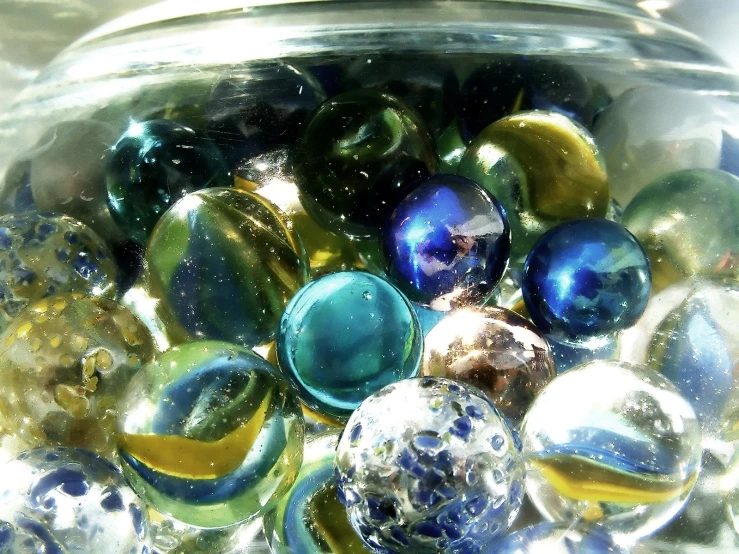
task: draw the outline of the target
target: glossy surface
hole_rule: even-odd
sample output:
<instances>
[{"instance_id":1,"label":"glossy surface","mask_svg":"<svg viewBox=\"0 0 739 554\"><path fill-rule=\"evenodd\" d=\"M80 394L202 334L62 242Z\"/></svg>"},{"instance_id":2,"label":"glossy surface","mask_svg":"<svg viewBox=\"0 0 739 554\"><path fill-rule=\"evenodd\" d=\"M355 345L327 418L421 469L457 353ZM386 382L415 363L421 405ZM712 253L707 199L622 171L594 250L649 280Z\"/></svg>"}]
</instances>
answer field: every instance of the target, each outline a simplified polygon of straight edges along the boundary
<instances>
[{"instance_id":1,"label":"glossy surface","mask_svg":"<svg viewBox=\"0 0 739 554\"><path fill-rule=\"evenodd\" d=\"M390 94L402 100L419 113L425 125L433 137L438 137L452 119L454 112L454 104L459 87L457 76L451 64L442 59L429 59L423 60L395 55L377 55L373 56L362 56L349 63L343 82L345 90L371 89Z\"/></svg>"},{"instance_id":2,"label":"glossy surface","mask_svg":"<svg viewBox=\"0 0 739 554\"><path fill-rule=\"evenodd\" d=\"M425 339L422 375L441 377L462 381L477 387L484 391L511 423L518 426L534 398L555 375L555 367L547 340L528 320L509 310L495 307L471 307L456 310L439 323L427 334Z\"/></svg>"},{"instance_id":3,"label":"glossy surface","mask_svg":"<svg viewBox=\"0 0 739 554\"><path fill-rule=\"evenodd\" d=\"M248 68L235 68L222 75L214 85L207 105L208 133L221 150L231 169L237 169L242 164L257 155L281 146L292 145L297 141L312 113L326 98L321 86L310 73L297 67L281 63L266 63Z\"/></svg>"},{"instance_id":4,"label":"glossy surface","mask_svg":"<svg viewBox=\"0 0 739 554\"><path fill-rule=\"evenodd\" d=\"M510 249L510 231L505 213L497 200L486 191L468 179L451 175L437 175L426 180L400 203L383 230L383 250L390 278L411 300L440 311L449 311L453 306L482 302L493 292L507 266Z\"/></svg>"},{"instance_id":5,"label":"glossy surface","mask_svg":"<svg viewBox=\"0 0 739 554\"><path fill-rule=\"evenodd\" d=\"M284 217L273 205L253 194L233 189L215 188L194 193L179 201L161 220L153 232L146 251L146 259L149 265L148 289L152 297L161 299L159 310L171 339L178 342L193 338L222 340L249 346L265 344L275 337L280 317L289 300L308 279L308 265L302 245Z\"/></svg>"},{"instance_id":6,"label":"glossy surface","mask_svg":"<svg viewBox=\"0 0 739 554\"><path fill-rule=\"evenodd\" d=\"M306 442L304 462L294 486L273 511L263 517L266 538L269 543L272 554L365 554L369 552L349 524L344 506L338 500L336 483L334 477L334 458L339 436L338 432L328 432L309 438Z\"/></svg>"},{"instance_id":7,"label":"glossy surface","mask_svg":"<svg viewBox=\"0 0 739 554\"><path fill-rule=\"evenodd\" d=\"M725 274L739 276L739 178L721 170L697 169L672 173L649 185L633 198L624 211L623 224L634 234L649 255L654 287L659 290L693 275Z\"/></svg>"},{"instance_id":8,"label":"glossy surface","mask_svg":"<svg viewBox=\"0 0 739 554\"><path fill-rule=\"evenodd\" d=\"M432 143L417 114L404 103L391 95L375 91L348 91L325 102L311 120L296 150L295 175L306 209L323 225L330 229L358 237L372 235L395 206L419 180L436 171L437 164Z\"/></svg>"},{"instance_id":9,"label":"glossy surface","mask_svg":"<svg viewBox=\"0 0 739 554\"><path fill-rule=\"evenodd\" d=\"M345 505L352 525L367 544L381 552L397 552L432 553L442 551L479 553L504 534L520 509L523 496L523 465L514 438L496 409L476 388L442 378L423 377L399 382L368 398L350 419L339 443L336 460L339 497Z\"/></svg>"},{"instance_id":10,"label":"glossy surface","mask_svg":"<svg viewBox=\"0 0 739 554\"><path fill-rule=\"evenodd\" d=\"M521 530L506 537L495 545L495 554L629 554L618 546L610 536L596 526L590 526L582 524L563 523L541 523Z\"/></svg>"},{"instance_id":11,"label":"glossy surface","mask_svg":"<svg viewBox=\"0 0 739 554\"><path fill-rule=\"evenodd\" d=\"M0 209L3 214L21 213L35 209L35 205L33 199L30 186L30 162L25 159L19 159L10 164L7 168L0 192Z\"/></svg>"},{"instance_id":12,"label":"glossy surface","mask_svg":"<svg viewBox=\"0 0 739 554\"><path fill-rule=\"evenodd\" d=\"M586 79L571 67L554 61L525 57L499 56L488 63L474 70L465 80L461 88L458 101L458 111L466 140L470 141L491 123L516 112L530 110L551 110L562 114L587 127L591 125L595 107L592 89Z\"/></svg>"},{"instance_id":13,"label":"glossy surface","mask_svg":"<svg viewBox=\"0 0 739 554\"><path fill-rule=\"evenodd\" d=\"M297 390L302 400L311 410L333 418L346 419L369 396L388 384L418 375L423 348L423 337L418 319L411 305L396 288L379 277L363 272L338 272L316 279L299 291L287 307L281 319L277 341L277 356L281 370Z\"/></svg>"},{"instance_id":14,"label":"glossy surface","mask_svg":"<svg viewBox=\"0 0 739 554\"><path fill-rule=\"evenodd\" d=\"M298 403L286 384L266 361L242 347L215 341L198 341L173 348L148 365L130 384L119 408L125 416L119 423L118 447L124 473L136 492L154 508L183 522L202 527L223 527L253 518L268 510L289 490L299 470L302 458L304 421Z\"/></svg>"},{"instance_id":15,"label":"glossy surface","mask_svg":"<svg viewBox=\"0 0 739 554\"><path fill-rule=\"evenodd\" d=\"M85 450L65 448L39 448L22 454L5 465L0 473L0 545L4 554L85 554L94 553L117 554L149 554L148 524L144 504L127 485L119 469L107 461Z\"/></svg>"},{"instance_id":16,"label":"glossy surface","mask_svg":"<svg viewBox=\"0 0 739 554\"><path fill-rule=\"evenodd\" d=\"M684 505L697 479L702 452L699 422L691 406L665 377L646 367L613 362L595 361L558 376L535 400L524 421L521 434L527 467L526 487L529 496L542 514L552 521L572 522L577 520L599 523L620 541L630 542L650 534L670 521Z\"/></svg>"},{"instance_id":17,"label":"glossy surface","mask_svg":"<svg viewBox=\"0 0 739 554\"><path fill-rule=\"evenodd\" d=\"M722 132L729 123L722 114L722 101L690 91L655 86L651 87L637 87L622 94L601 114L594 129L594 136L608 168L613 197L623 205L627 205L642 188L670 173L685 169L718 168L721 160Z\"/></svg>"},{"instance_id":18,"label":"glossy surface","mask_svg":"<svg viewBox=\"0 0 739 554\"><path fill-rule=\"evenodd\" d=\"M696 278L672 286L652 297L643 316L634 327L624 332L619 340L619 360L645 364L667 377L692 404L701 422L706 437L722 436L732 441L739 437L739 330L736 325L739 312L739 284L732 280Z\"/></svg>"},{"instance_id":19,"label":"glossy surface","mask_svg":"<svg viewBox=\"0 0 739 554\"><path fill-rule=\"evenodd\" d=\"M113 147L106 174L108 206L115 222L129 238L144 245L158 220L167 209L188 193L208 187L228 187L233 183L229 170L214 143L201 132L172 121L164 120L133 122Z\"/></svg>"},{"instance_id":20,"label":"glossy surface","mask_svg":"<svg viewBox=\"0 0 739 554\"><path fill-rule=\"evenodd\" d=\"M0 331L16 316L31 303L56 293L77 292L99 296L113 297L115 293L116 266L111 252L99 236L86 226L68 217L30 212L25 214L0 216Z\"/></svg>"},{"instance_id":21,"label":"glossy surface","mask_svg":"<svg viewBox=\"0 0 739 554\"><path fill-rule=\"evenodd\" d=\"M619 224L605 220L583 219L563 224L545 234L537 243L526 260L522 282L523 297L532 320L544 332L561 339L576 342L628 327L634 323L644 311L650 294L650 270L648 258L637 240Z\"/></svg>"},{"instance_id":22,"label":"glossy surface","mask_svg":"<svg viewBox=\"0 0 739 554\"><path fill-rule=\"evenodd\" d=\"M149 512L153 554L269 554L269 550L261 533L261 520L255 520L227 527L212 529L192 527L176 520L162 515L150 508Z\"/></svg>"},{"instance_id":23,"label":"glossy surface","mask_svg":"<svg viewBox=\"0 0 739 554\"><path fill-rule=\"evenodd\" d=\"M513 254L512 262L519 267L531 247L546 230L564 221L583 217L600 218L606 215L609 202L609 186L604 164L590 134L582 127L559 113L533 111L509 116L487 127L473 140L459 165L458 173L482 185L498 198L505 209L511 225Z\"/></svg>"},{"instance_id":24,"label":"glossy surface","mask_svg":"<svg viewBox=\"0 0 739 554\"><path fill-rule=\"evenodd\" d=\"M126 308L110 300L72 293L50 296L31 305L15 318L0 337L0 409L14 432L18 433L30 445L66 445L86 448L107 456L113 455L115 442L114 431L119 412L117 404L130 380L155 353L147 328Z\"/></svg>"}]
</instances>

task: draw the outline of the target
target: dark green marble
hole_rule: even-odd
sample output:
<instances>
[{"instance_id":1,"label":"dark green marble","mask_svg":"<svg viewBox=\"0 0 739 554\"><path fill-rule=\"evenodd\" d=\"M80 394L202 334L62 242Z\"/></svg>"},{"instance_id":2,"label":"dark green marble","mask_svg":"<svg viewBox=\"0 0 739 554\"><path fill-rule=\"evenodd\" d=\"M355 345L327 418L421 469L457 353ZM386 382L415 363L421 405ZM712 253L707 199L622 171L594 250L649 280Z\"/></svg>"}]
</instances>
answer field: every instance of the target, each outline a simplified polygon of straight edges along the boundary
<instances>
[{"instance_id":1,"label":"dark green marble","mask_svg":"<svg viewBox=\"0 0 739 554\"><path fill-rule=\"evenodd\" d=\"M106 172L106 181L109 211L118 225L133 241L144 244L161 215L172 205L187 194L204 188L217 186L222 187L231 186L233 181L225 162L213 142L199 132L183 125L167 120L154 120L141 123L132 123L113 148Z\"/></svg>"},{"instance_id":2,"label":"dark green marble","mask_svg":"<svg viewBox=\"0 0 739 554\"><path fill-rule=\"evenodd\" d=\"M361 90L342 94L324 103L310 122L297 148L294 167L296 179L305 208L324 226L357 237L373 235L381 223L414 184L437 170L436 155L430 138L416 112L394 96L373 90Z\"/></svg>"}]
</instances>

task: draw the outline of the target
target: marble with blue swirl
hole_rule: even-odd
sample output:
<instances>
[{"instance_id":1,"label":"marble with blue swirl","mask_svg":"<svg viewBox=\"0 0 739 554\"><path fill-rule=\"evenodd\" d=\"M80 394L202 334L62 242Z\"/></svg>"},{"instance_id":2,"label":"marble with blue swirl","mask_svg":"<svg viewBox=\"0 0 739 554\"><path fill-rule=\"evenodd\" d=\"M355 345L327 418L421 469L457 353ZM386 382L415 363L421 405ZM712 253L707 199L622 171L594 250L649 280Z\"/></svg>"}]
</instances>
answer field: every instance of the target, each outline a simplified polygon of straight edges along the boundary
<instances>
[{"instance_id":1,"label":"marble with blue swirl","mask_svg":"<svg viewBox=\"0 0 739 554\"><path fill-rule=\"evenodd\" d=\"M156 510L188 524L206 528L223 527L251 519L270 509L291 486L299 469L302 458L304 423L297 399L277 373L265 360L240 346L214 341L199 341L173 348L145 367L131 383L121 403L124 416L119 424L118 449L124 472L136 491Z\"/></svg>"},{"instance_id":2,"label":"marble with blue swirl","mask_svg":"<svg viewBox=\"0 0 739 554\"><path fill-rule=\"evenodd\" d=\"M146 554L150 553L148 521L144 504L129 487L119 469L108 461L86 450L58 447L36 449L25 452L6 464L0 474L0 552L7 554L43 553L48 554L85 554L92 553L119 554Z\"/></svg>"},{"instance_id":3,"label":"marble with blue swirl","mask_svg":"<svg viewBox=\"0 0 739 554\"><path fill-rule=\"evenodd\" d=\"M645 310L651 287L650 265L646 254L636 238L620 225L611 221L595 219L580 219L561 224L541 237L527 257L522 278L522 290L525 303L532 320L543 332L561 340L580 341L590 337L601 336L633 325Z\"/></svg>"},{"instance_id":4,"label":"marble with blue swirl","mask_svg":"<svg viewBox=\"0 0 739 554\"><path fill-rule=\"evenodd\" d=\"M383 250L390 278L412 301L439 311L450 311L453 305L463 305L483 302L493 293L507 266L510 252L510 230L506 213L496 198L474 182L463 177L439 174L425 180L398 205L383 230Z\"/></svg>"}]
</instances>

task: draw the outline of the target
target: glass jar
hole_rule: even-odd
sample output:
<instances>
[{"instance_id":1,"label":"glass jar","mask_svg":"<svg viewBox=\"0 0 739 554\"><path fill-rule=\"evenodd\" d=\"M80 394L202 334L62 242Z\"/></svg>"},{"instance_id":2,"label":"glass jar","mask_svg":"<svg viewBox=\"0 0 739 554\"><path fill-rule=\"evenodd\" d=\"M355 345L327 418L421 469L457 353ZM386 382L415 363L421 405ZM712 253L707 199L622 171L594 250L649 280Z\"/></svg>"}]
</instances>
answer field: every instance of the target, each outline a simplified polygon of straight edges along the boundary
<instances>
[{"instance_id":1,"label":"glass jar","mask_svg":"<svg viewBox=\"0 0 739 554\"><path fill-rule=\"evenodd\" d=\"M739 80L694 36L624 0L271 1L216 0L212 2L163 2L121 18L90 33L59 54L0 119L0 235L3 317L6 381L19 374L0 402L7 458L26 446L82 446L112 458L151 507L154 552L250 552L267 548L253 521L263 516L272 552L355 552L364 549L333 496L337 486L348 506L368 501L367 514L350 517L365 542L380 551L476 552L496 544L505 552L533 552L569 539L576 545L644 552L727 552L737 546L735 443L739 395L739 220ZM403 376L454 377L448 357L454 339L466 353L514 352L521 345L497 344L503 328L527 328L544 342L537 355L551 360L523 382L489 359L473 380L513 427L511 455L527 478L507 472L506 518L486 511L484 530L469 522L470 542L457 535L465 522L440 520L441 484L431 486L429 506L400 496L401 453L386 459L380 483L395 500L379 497L346 499L353 473L337 461L339 484L333 484L333 450L349 458L362 428L336 436L360 400ZM422 285L441 271L400 251L387 229L418 216L421 227L454 211L449 203L421 217L413 187L436 176L441 191L470 187L492 202L486 225L498 225L511 244L494 247L459 223L453 258L476 255L505 258L482 278L475 264L449 290ZM349 308L326 311L322 321L339 343L311 359L322 370L304 369L284 344L289 329L298 328L290 344L301 345L298 300L320 310L332 273L362 270L365 301L381 314L388 335L425 334L423 342L351 341L374 327L343 322ZM176 402L169 387L189 378L173 369L179 362L196 373L212 365L224 342L234 345L233 355L261 393L212 376L188 384L208 397L165 431L156 407ZM598 261L567 252L555 285L551 266L533 263L530 252L554 256L556 230L564 244L588 244ZM251 491L237 505L221 498L224 475L204 468L218 459ZM110 301L139 322L87 336L79 325L113 313ZM104 388L110 365L100 349L136 368L130 387ZM117 455L80 431L97 418L112 418L100 432L118 435ZM274 456L267 472L263 459L232 460L226 452L255 442ZM74 293L52 317L60 323L27 340L47 321L48 297ZM324 370L337 355L343 369L360 345L374 345L348 374ZM394 420L368 417L386 442L401 444L407 434L392 435ZM586 299L569 284L607 271ZM394 376L365 376L359 368L382 367L399 352ZM254 415L239 417L254 401L271 409L255 433ZM211 435L186 429L216 414ZM197 357L187 345L195 340L222 341L205 345ZM267 390L292 398L278 406L265 396ZM377 148L391 161L363 164ZM407 433L427 433L410 413ZM139 323L152 338L128 340ZM494 322L484 330L465 309ZM495 543L512 530L524 530L507 544ZM463 334L477 334L486 346L469 344ZM204 485L215 487L196 499L190 491ZM456 325L435 325L441 319L464 316ZM484 371L493 372L495 385L486 390ZM61 316L69 303L83 315ZM65 358L50 351L70 344ZM336 304L354 307L351 293ZM473 521L480 506L465 504ZM381 304L373 295L399 295ZM459 412L458 426L475 417ZM452 462L438 477L455 475Z\"/></svg>"}]
</instances>

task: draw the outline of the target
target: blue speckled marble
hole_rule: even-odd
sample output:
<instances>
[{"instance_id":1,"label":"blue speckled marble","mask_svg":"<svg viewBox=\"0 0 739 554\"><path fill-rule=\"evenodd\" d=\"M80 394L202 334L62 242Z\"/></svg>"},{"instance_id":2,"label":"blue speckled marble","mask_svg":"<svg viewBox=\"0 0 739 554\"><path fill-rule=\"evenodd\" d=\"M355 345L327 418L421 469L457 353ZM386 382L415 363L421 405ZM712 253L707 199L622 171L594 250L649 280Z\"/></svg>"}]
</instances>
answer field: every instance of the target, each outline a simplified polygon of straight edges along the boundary
<instances>
[{"instance_id":1,"label":"blue speckled marble","mask_svg":"<svg viewBox=\"0 0 739 554\"><path fill-rule=\"evenodd\" d=\"M418 319L410 303L395 287L377 276L362 272L338 272L317 279L300 290L288 305L282 317L277 342L277 354L280 368L296 388L304 403L313 411L334 418L348 418L366 397L395 381L416 376L419 370L423 347L423 337Z\"/></svg>"},{"instance_id":2,"label":"blue speckled marble","mask_svg":"<svg viewBox=\"0 0 739 554\"><path fill-rule=\"evenodd\" d=\"M625 550L619 547L608 534L598 527L581 524L574 525L570 523L541 523L521 530L506 537L495 545L495 554L627 554Z\"/></svg>"},{"instance_id":3,"label":"blue speckled marble","mask_svg":"<svg viewBox=\"0 0 739 554\"><path fill-rule=\"evenodd\" d=\"M562 224L541 237L530 253L525 264L522 285L523 297L532 320L544 332L561 339L577 341L585 337L599 336L631 326L644 311L651 290L651 276L648 258L640 244L624 227L611 221L595 219L580 219Z\"/></svg>"},{"instance_id":4,"label":"blue speckled marble","mask_svg":"<svg viewBox=\"0 0 739 554\"><path fill-rule=\"evenodd\" d=\"M510 229L506 215L500 203L489 193L475 183L463 177L440 174L429 178L402 201L392 215L383 232L383 247L390 278L411 300L440 311L449 311L453 304L469 304L484 301L496 287L506 269L510 252Z\"/></svg>"},{"instance_id":5,"label":"blue speckled marble","mask_svg":"<svg viewBox=\"0 0 739 554\"><path fill-rule=\"evenodd\" d=\"M336 470L339 498L346 507L351 525L374 553L448 553L480 554L490 552L489 545L505 533L520 509L523 497L523 465L516 439L495 407L477 388L443 378L423 377L393 384L367 399L352 416L339 442L336 454Z\"/></svg>"},{"instance_id":6,"label":"blue speckled marble","mask_svg":"<svg viewBox=\"0 0 739 554\"><path fill-rule=\"evenodd\" d=\"M150 553L148 523L144 504L127 485L119 469L104 459L84 449L60 448L40 448L26 452L4 465L0 477L0 551L4 554L91 554L146 554Z\"/></svg>"}]
</instances>

